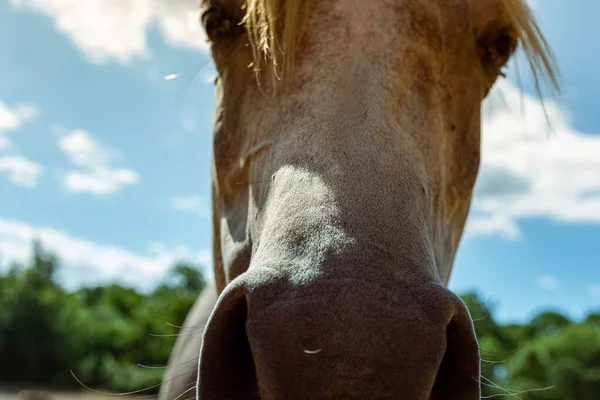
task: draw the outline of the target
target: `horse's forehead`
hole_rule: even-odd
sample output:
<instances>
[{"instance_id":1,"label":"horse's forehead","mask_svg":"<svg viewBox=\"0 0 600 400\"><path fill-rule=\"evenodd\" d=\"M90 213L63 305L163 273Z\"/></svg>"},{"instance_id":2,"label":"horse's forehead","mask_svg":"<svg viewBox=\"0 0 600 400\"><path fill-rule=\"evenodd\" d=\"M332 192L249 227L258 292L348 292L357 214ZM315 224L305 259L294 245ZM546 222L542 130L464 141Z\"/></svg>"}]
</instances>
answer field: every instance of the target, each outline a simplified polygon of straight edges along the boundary
<instances>
[{"instance_id":1,"label":"horse's forehead","mask_svg":"<svg viewBox=\"0 0 600 400\"><path fill-rule=\"evenodd\" d=\"M478 2L470 0L375 0L371 1L351 0L334 0L315 3L311 16L305 20L304 33L306 40L297 57L308 61L303 64L307 76L314 76L316 72L320 81L332 81L337 79L354 65L363 64L367 73L398 74L408 70L418 70L427 86L431 83L431 74L429 68L435 64L451 64L455 61L469 67L475 44L473 28L501 14L498 5L501 0L485 0ZM320 73L326 64L336 65L340 68L333 73ZM469 72L456 68L447 68L445 74L465 74ZM362 98L368 98L367 94L363 93ZM288 38L283 37L283 45Z\"/></svg>"},{"instance_id":2,"label":"horse's forehead","mask_svg":"<svg viewBox=\"0 0 600 400\"><path fill-rule=\"evenodd\" d=\"M433 37L439 35L442 19L449 17L448 10L453 11L457 7L438 6L436 1L434 5L424 6L422 0L387 0L375 1L335 0L330 2L319 2L315 8L315 19L306 19L314 24L310 26L309 35L319 34L321 39L329 37L332 30L342 28L347 40L378 41L385 37L404 36L408 39L423 36Z\"/></svg>"}]
</instances>

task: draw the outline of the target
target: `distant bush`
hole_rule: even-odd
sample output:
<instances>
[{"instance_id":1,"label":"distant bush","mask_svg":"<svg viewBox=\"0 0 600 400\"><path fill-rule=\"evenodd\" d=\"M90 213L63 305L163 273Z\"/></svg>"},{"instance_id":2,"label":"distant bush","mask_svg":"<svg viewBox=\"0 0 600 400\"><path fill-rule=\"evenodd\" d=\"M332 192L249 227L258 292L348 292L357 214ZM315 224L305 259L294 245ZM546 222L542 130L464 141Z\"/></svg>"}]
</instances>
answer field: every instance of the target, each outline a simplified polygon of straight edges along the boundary
<instances>
[{"instance_id":1,"label":"distant bush","mask_svg":"<svg viewBox=\"0 0 600 400\"><path fill-rule=\"evenodd\" d=\"M112 391L130 391L154 385L160 382L164 370L143 368L137 365L165 366L176 337L155 335L170 335L177 333L177 329L167 324L180 325L206 282L197 267L185 264L176 265L163 284L150 294L142 294L133 289L116 285L82 288L74 292L65 291L55 280L59 265L58 258L46 252L35 242L32 260L26 265L12 265L6 275L0 277L0 360L0 382L23 386L41 386L64 389L81 387L68 371L73 370L85 385Z\"/></svg>"}]
</instances>

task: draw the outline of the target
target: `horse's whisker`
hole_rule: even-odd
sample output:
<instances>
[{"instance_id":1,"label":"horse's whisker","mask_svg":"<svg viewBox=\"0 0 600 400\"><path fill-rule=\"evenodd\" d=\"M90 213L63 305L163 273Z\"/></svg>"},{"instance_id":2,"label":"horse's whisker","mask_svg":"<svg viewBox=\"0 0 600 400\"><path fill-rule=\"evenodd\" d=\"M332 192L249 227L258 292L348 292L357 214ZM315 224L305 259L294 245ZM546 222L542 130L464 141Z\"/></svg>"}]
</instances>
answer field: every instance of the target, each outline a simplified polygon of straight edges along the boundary
<instances>
[{"instance_id":1,"label":"horse's whisker","mask_svg":"<svg viewBox=\"0 0 600 400\"><path fill-rule=\"evenodd\" d=\"M75 374L72 370L69 370L74 379L83 387L88 390L95 393L107 396L126 396L144 392L145 391L159 387L163 384L161 383L147 387L146 388L128 392L116 393L112 393L100 391L91 388L84 384ZM182 374L181 374L163 382L168 382L184 376L190 372L188 371Z\"/></svg>"},{"instance_id":2,"label":"horse's whisker","mask_svg":"<svg viewBox=\"0 0 600 400\"><path fill-rule=\"evenodd\" d=\"M538 388L523 390L515 392L512 393L514 394L522 394L532 392L543 391L552 389L556 386L553 386L555 385L543 388ZM481 399L495 398L496 397L504 396L504 394L501 393L487 396L482 396Z\"/></svg>"},{"instance_id":3,"label":"horse's whisker","mask_svg":"<svg viewBox=\"0 0 600 400\"><path fill-rule=\"evenodd\" d=\"M183 396L191 391L196 389L196 382L192 382L190 387L173 399L174 400L178 400ZM164 394L173 392L181 388L177 388L166 392L158 393L160 394ZM190 384L187 384L182 387L185 387L190 386Z\"/></svg>"},{"instance_id":4,"label":"horse's whisker","mask_svg":"<svg viewBox=\"0 0 600 400\"><path fill-rule=\"evenodd\" d=\"M137 363L139 364L136 364L140 367L148 369L165 369L169 367L169 366L149 366ZM194 358L184 362L172 365L170 367L175 367L179 366L195 361L197 361L199 357L196 357Z\"/></svg>"},{"instance_id":5,"label":"horse's whisker","mask_svg":"<svg viewBox=\"0 0 600 400\"><path fill-rule=\"evenodd\" d=\"M481 384L489 387L496 388L503 391L508 394L519 399L522 399L518 395L531 392L543 391L550 390L555 387L554 385L542 388L536 388L523 390L519 390L503 388L489 379L484 376L480 377L490 383L480 381ZM504 395L505 394L494 394L496 395L484 396L480 397L483 399L492 398Z\"/></svg>"},{"instance_id":6,"label":"horse's whisker","mask_svg":"<svg viewBox=\"0 0 600 400\"><path fill-rule=\"evenodd\" d=\"M178 388L175 388L171 390L167 391L162 391L164 392L159 391L158 395L170 393L178 391L180 388L184 388L190 386L195 387L195 382L190 382L192 383L186 384ZM143 396L137 396L135 397L139 399L155 397L155 395L145 395Z\"/></svg>"},{"instance_id":7,"label":"horse's whisker","mask_svg":"<svg viewBox=\"0 0 600 400\"><path fill-rule=\"evenodd\" d=\"M477 319L473 319L473 322L476 322L481 321L489 317L490 316L490 312L489 312L484 316L482 317Z\"/></svg>"},{"instance_id":8,"label":"horse's whisker","mask_svg":"<svg viewBox=\"0 0 600 400\"><path fill-rule=\"evenodd\" d=\"M201 331L192 331L194 332L190 332L171 334L154 334L150 333L149 335L153 337L176 337L189 335L200 334L203 332Z\"/></svg>"}]
</instances>

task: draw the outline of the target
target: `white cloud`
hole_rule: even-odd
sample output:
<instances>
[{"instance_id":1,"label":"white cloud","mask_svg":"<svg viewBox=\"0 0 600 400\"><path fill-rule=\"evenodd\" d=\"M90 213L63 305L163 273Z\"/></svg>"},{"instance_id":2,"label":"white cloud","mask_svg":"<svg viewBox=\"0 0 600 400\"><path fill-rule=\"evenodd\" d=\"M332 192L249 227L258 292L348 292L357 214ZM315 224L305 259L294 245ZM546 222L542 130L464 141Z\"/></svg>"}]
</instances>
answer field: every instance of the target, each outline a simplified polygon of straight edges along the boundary
<instances>
[{"instance_id":1,"label":"white cloud","mask_svg":"<svg viewBox=\"0 0 600 400\"><path fill-rule=\"evenodd\" d=\"M90 172L72 171L67 173L65 177L64 184L70 191L77 192L85 192L98 195L105 195L113 193L119 190L121 186L135 184L138 180L138 176L134 171L126 169L118 169L114 170L106 169L98 169Z\"/></svg>"},{"instance_id":2,"label":"white cloud","mask_svg":"<svg viewBox=\"0 0 600 400\"><path fill-rule=\"evenodd\" d=\"M596 297L600 299L600 284L590 284L588 287L588 291L591 296Z\"/></svg>"},{"instance_id":3,"label":"white cloud","mask_svg":"<svg viewBox=\"0 0 600 400\"><path fill-rule=\"evenodd\" d=\"M517 225L512 219L503 215L494 215L484 218L472 217L468 220L467 229L467 235L471 235L475 234L484 235L498 234L504 238L510 240L516 240L520 238L521 234Z\"/></svg>"},{"instance_id":4,"label":"white cloud","mask_svg":"<svg viewBox=\"0 0 600 400\"><path fill-rule=\"evenodd\" d=\"M136 184L139 180L138 174L134 170L123 168L116 168L110 165L120 157L120 153L117 149L101 144L89 132L82 130L75 130L59 137L59 146L68 158L78 169L68 171L64 178L64 184L67 189L74 192L83 192L98 195L107 195L115 193L124 186Z\"/></svg>"},{"instance_id":5,"label":"white cloud","mask_svg":"<svg viewBox=\"0 0 600 400\"><path fill-rule=\"evenodd\" d=\"M27 104L18 104L13 107L10 107L0 99L0 150L9 150L12 146L12 142L7 134L12 131L16 130L24 123L35 118L37 111L35 107Z\"/></svg>"},{"instance_id":6,"label":"white cloud","mask_svg":"<svg viewBox=\"0 0 600 400\"><path fill-rule=\"evenodd\" d=\"M171 199L171 207L176 210L193 214L197 215L201 217L210 217L210 209L207 203L202 197L198 196L188 196L186 197L179 197Z\"/></svg>"},{"instance_id":7,"label":"white cloud","mask_svg":"<svg viewBox=\"0 0 600 400\"><path fill-rule=\"evenodd\" d=\"M136 57L149 57L151 52L148 46L148 30L156 26L170 45L195 49L203 49L207 47L204 33L199 23L199 0L9 0L14 8L39 12L53 19L57 30L69 37L91 62L102 63L113 60L125 63Z\"/></svg>"},{"instance_id":8,"label":"white cloud","mask_svg":"<svg viewBox=\"0 0 600 400\"><path fill-rule=\"evenodd\" d=\"M4 173L8 175L8 179L17 186L21 186L27 188L31 188L37 185L39 179L43 172L42 166L32 161L20 156L2 156L0 159L0 174Z\"/></svg>"},{"instance_id":9,"label":"white cloud","mask_svg":"<svg viewBox=\"0 0 600 400\"><path fill-rule=\"evenodd\" d=\"M177 261L187 261L200 264L209 272L212 260L210 250L192 251L185 247L169 248L159 243L151 244L148 254L140 254L117 246L97 243L73 236L65 232L47 227L33 226L20 221L10 220L0 218L0 270L13 262L25 262L31 257L32 240L39 240L45 249L58 255L62 264L60 280L70 288L85 284L100 284L110 282L118 282L133 285L145 289L150 289L159 282Z\"/></svg>"},{"instance_id":10,"label":"white cloud","mask_svg":"<svg viewBox=\"0 0 600 400\"><path fill-rule=\"evenodd\" d=\"M584 222L600 224L600 136L577 131L572 125L570 115L553 101L546 101L547 120L541 101L522 93L508 82L501 81L486 100L483 107L482 166L475 189L471 216L467 226L467 234L500 234L511 239L519 238L519 221L526 218L539 217L566 223Z\"/></svg>"},{"instance_id":11,"label":"white cloud","mask_svg":"<svg viewBox=\"0 0 600 400\"><path fill-rule=\"evenodd\" d=\"M550 291L555 290L559 287L559 282L557 278L551 275L544 274L546 275L541 275L536 278L536 283L542 288Z\"/></svg>"}]
</instances>

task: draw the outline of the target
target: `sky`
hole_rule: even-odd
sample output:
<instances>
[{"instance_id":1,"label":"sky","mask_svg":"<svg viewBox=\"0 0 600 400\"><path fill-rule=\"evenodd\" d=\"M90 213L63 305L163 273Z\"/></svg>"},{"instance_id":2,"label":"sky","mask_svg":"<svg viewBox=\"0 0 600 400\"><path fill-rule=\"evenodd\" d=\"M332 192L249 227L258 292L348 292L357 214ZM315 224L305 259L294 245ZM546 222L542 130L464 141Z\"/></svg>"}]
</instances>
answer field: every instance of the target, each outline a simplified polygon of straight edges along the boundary
<instances>
[{"instance_id":1,"label":"sky","mask_svg":"<svg viewBox=\"0 0 600 400\"><path fill-rule=\"evenodd\" d=\"M211 268L210 182L209 172L214 101L214 70L204 35L197 22L197 0L0 0L0 235L0 273L7 270L11 263L28 261L34 238L61 258L60 281L69 287L117 282L148 291L163 278L176 261L185 260ZM595 41L600 2L588 0L532 0L532 5L545 34L555 51L563 74L563 96L544 98L545 111L521 62L522 90L518 87L514 64L483 104L482 164L466 230L456 258L450 288L457 291L477 290L504 322L521 322L543 310L557 310L577 319L600 307L600 113L596 102L600 95L600 42Z\"/></svg>"}]
</instances>

